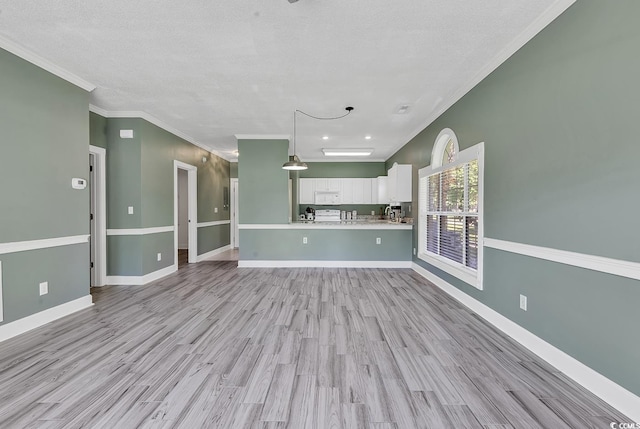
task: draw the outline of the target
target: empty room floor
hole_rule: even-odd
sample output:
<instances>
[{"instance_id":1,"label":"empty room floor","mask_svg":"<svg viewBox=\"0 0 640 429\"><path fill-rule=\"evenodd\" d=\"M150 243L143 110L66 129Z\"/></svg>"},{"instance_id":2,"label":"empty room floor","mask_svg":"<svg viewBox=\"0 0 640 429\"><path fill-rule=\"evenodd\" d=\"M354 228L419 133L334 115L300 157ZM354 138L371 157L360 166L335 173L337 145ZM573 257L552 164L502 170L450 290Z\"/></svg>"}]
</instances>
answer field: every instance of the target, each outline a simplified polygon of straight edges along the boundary
<instances>
[{"instance_id":1,"label":"empty room floor","mask_svg":"<svg viewBox=\"0 0 640 429\"><path fill-rule=\"evenodd\" d=\"M373 269L238 269L235 262L216 261L191 264L171 276L144 286L111 286L93 290L95 306L0 344L0 428L118 427L189 428L450 428L609 427L610 421L631 421L505 336L411 270Z\"/></svg>"}]
</instances>

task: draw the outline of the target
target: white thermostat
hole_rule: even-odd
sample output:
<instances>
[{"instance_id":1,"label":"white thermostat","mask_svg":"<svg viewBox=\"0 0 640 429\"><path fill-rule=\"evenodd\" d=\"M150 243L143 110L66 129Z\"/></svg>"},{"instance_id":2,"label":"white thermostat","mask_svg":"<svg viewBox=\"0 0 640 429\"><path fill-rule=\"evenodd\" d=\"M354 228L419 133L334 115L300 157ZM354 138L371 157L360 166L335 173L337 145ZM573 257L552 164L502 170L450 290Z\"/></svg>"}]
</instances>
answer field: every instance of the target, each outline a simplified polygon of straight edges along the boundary
<instances>
[{"instance_id":1,"label":"white thermostat","mask_svg":"<svg viewBox=\"0 0 640 429\"><path fill-rule=\"evenodd\" d=\"M85 179L79 178L73 178L72 181L72 188L75 189L85 189L87 185L87 181Z\"/></svg>"}]
</instances>

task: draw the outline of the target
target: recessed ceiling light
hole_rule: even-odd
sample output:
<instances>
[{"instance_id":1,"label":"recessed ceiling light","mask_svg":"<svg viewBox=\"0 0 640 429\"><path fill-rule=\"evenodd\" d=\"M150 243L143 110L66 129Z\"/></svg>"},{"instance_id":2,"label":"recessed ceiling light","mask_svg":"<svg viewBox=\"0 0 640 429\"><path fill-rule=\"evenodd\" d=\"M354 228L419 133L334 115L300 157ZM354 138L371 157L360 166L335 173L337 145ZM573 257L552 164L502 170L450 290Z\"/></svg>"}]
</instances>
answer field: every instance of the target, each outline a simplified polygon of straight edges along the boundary
<instances>
[{"instance_id":1,"label":"recessed ceiling light","mask_svg":"<svg viewBox=\"0 0 640 429\"><path fill-rule=\"evenodd\" d=\"M334 156L353 157L370 156L374 150L369 148L363 149L335 149L323 148L322 150L325 156Z\"/></svg>"},{"instance_id":2,"label":"recessed ceiling light","mask_svg":"<svg viewBox=\"0 0 640 429\"><path fill-rule=\"evenodd\" d=\"M366 135L365 138L367 140L369 140L373 137L370 135Z\"/></svg>"},{"instance_id":3,"label":"recessed ceiling light","mask_svg":"<svg viewBox=\"0 0 640 429\"><path fill-rule=\"evenodd\" d=\"M408 112L410 108L410 106L406 104L399 106L397 110L396 111L397 114L404 114Z\"/></svg>"},{"instance_id":4,"label":"recessed ceiling light","mask_svg":"<svg viewBox=\"0 0 640 429\"><path fill-rule=\"evenodd\" d=\"M323 140L328 140L329 138L329 137L325 135L325 136L322 137Z\"/></svg>"}]
</instances>

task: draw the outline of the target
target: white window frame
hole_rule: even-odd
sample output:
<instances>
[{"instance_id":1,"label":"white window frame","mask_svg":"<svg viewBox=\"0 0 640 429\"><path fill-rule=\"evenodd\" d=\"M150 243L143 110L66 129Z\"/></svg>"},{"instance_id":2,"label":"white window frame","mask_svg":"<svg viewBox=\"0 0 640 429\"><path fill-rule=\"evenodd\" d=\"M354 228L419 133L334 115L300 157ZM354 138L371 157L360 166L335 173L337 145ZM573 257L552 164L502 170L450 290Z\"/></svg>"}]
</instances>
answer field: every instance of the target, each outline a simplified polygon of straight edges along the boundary
<instances>
[{"instance_id":1,"label":"white window frame","mask_svg":"<svg viewBox=\"0 0 640 429\"><path fill-rule=\"evenodd\" d=\"M429 264L481 290L483 289L483 276L484 212L484 141L458 153L454 162L444 165L433 166L440 163L446 144L441 145L438 136L432 155L432 164L419 170L419 220L418 224L419 246L418 257ZM451 169L474 160L478 161L478 241L477 270L472 269L445 257L426 251L427 188L428 177L446 170Z\"/></svg>"}]
</instances>

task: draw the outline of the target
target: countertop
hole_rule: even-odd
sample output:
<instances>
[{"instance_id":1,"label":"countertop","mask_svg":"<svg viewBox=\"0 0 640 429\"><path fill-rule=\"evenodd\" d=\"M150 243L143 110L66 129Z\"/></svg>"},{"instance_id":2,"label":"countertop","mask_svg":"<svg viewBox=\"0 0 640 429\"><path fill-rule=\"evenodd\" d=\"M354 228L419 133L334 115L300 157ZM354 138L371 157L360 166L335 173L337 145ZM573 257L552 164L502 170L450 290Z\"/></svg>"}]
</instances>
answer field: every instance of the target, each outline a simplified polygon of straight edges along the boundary
<instances>
[{"instance_id":1,"label":"countertop","mask_svg":"<svg viewBox=\"0 0 640 429\"><path fill-rule=\"evenodd\" d=\"M387 220L368 220L329 222L315 221L297 220L287 224L243 224L239 225L239 229L374 229L397 230L411 230L413 226L412 223L395 222Z\"/></svg>"}]
</instances>

